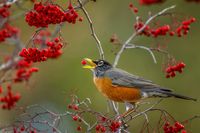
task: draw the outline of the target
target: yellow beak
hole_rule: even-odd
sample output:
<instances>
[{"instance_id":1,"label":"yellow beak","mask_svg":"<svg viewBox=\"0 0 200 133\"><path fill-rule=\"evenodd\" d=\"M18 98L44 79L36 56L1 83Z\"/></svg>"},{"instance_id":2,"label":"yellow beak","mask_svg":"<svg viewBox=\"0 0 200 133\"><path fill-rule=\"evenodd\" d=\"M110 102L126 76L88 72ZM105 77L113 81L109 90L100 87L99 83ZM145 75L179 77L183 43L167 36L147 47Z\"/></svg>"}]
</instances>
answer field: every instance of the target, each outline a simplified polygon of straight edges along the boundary
<instances>
[{"instance_id":1,"label":"yellow beak","mask_svg":"<svg viewBox=\"0 0 200 133\"><path fill-rule=\"evenodd\" d=\"M92 60L88 58L84 58L84 60L82 60L87 62L83 63L81 64L83 64L83 68L89 69L93 69L97 66L96 65Z\"/></svg>"}]
</instances>

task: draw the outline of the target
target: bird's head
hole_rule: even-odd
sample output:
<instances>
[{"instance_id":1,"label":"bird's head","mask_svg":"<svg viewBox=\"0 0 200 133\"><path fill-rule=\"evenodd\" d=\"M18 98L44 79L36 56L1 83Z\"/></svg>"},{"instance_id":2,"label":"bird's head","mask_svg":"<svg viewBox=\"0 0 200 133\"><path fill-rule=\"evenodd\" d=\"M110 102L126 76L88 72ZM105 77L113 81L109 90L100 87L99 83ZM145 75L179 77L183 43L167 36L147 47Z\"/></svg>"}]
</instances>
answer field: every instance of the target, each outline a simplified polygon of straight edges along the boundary
<instances>
[{"instance_id":1,"label":"bird's head","mask_svg":"<svg viewBox=\"0 0 200 133\"><path fill-rule=\"evenodd\" d=\"M109 62L108 62L104 60L99 59L101 60L93 60L88 58L84 58L82 61L83 68L89 69L93 71L94 72L96 73L94 74L98 74L103 73L107 70L113 67L112 66Z\"/></svg>"}]
</instances>

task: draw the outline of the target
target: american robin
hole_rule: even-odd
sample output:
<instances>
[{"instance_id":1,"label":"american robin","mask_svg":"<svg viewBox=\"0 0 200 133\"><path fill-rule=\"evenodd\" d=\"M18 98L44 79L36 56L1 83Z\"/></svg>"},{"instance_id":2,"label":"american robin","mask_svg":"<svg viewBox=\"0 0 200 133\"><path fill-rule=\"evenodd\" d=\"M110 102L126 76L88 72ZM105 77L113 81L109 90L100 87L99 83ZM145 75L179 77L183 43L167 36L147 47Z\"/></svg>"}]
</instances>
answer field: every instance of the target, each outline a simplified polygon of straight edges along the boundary
<instances>
[{"instance_id":1,"label":"american robin","mask_svg":"<svg viewBox=\"0 0 200 133\"><path fill-rule=\"evenodd\" d=\"M178 94L174 93L171 89L165 88L153 83L152 81L136 76L125 71L117 68L112 67L112 65L108 62L104 60L92 60L86 57L83 61L83 68L91 69L93 73L94 77L93 80L98 90L106 97L111 100L118 102L127 102L133 104L137 103L138 102L142 99L154 97L159 97L163 98L172 97L188 100L191 100L196 101L196 99Z\"/></svg>"}]
</instances>

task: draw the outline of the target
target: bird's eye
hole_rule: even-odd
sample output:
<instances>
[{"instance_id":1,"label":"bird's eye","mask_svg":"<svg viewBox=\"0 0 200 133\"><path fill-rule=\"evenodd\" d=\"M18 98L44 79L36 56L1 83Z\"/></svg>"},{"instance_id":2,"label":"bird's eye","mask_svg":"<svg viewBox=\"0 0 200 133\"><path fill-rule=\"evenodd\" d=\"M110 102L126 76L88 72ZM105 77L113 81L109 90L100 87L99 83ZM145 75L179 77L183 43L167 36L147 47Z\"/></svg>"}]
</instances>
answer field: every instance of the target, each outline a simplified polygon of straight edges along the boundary
<instances>
[{"instance_id":1,"label":"bird's eye","mask_svg":"<svg viewBox=\"0 0 200 133\"><path fill-rule=\"evenodd\" d=\"M98 64L98 66L101 66L105 63L103 61L99 61Z\"/></svg>"}]
</instances>

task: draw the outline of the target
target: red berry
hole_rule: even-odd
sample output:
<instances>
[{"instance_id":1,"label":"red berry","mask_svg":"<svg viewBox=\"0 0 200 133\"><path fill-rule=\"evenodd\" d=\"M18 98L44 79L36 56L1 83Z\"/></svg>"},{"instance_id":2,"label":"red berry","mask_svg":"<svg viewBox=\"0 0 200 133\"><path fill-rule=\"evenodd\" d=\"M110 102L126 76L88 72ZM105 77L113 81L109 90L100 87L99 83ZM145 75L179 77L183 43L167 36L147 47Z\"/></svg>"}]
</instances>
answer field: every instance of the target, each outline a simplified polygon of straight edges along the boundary
<instances>
[{"instance_id":1,"label":"red berry","mask_svg":"<svg viewBox=\"0 0 200 133\"><path fill-rule=\"evenodd\" d=\"M76 21L78 17L78 15L76 11L72 5L71 2L68 7L68 11L66 12L62 10L59 6L51 3L46 4L40 3L34 5L34 10L32 10L27 13L25 18L27 23L31 26L40 27L48 27L49 24L58 24L63 22L74 23L72 24L76 23Z\"/></svg>"},{"instance_id":2,"label":"red berry","mask_svg":"<svg viewBox=\"0 0 200 133\"><path fill-rule=\"evenodd\" d=\"M173 67L168 67L168 69L167 67L165 71L168 73L171 73L173 71L172 68Z\"/></svg>"},{"instance_id":3,"label":"red berry","mask_svg":"<svg viewBox=\"0 0 200 133\"><path fill-rule=\"evenodd\" d=\"M196 20L196 18L192 17L190 20L190 22L195 22Z\"/></svg>"},{"instance_id":4,"label":"red berry","mask_svg":"<svg viewBox=\"0 0 200 133\"><path fill-rule=\"evenodd\" d=\"M96 129L95 127L96 131L99 131L101 127L101 125L96 125Z\"/></svg>"},{"instance_id":5,"label":"red berry","mask_svg":"<svg viewBox=\"0 0 200 133\"><path fill-rule=\"evenodd\" d=\"M82 129L81 125L80 127L79 125L77 128L77 131L81 131Z\"/></svg>"},{"instance_id":6,"label":"red berry","mask_svg":"<svg viewBox=\"0 0 200 133\"><path fill-rule=\"evenodd\" d=\"M180 130L184 129L184 125L180 124L182 123L177 122L174 124L176 128L180 131Z\"/></svg>"},{"instance_id":7,"label":"red berry","mask_svg":"<svg viewBox=\"0 0 200 133\"><path fill-rule=\"evenodd\" d=\"M106 128L103 126L101 126L101 132L104 132L102 133L106 132Z\"/></svg>"},{"instance_id":8,"label":"red berry","mask_svg":"<svg viewBox=\"0 0 200 133\"><path fill-rule=\"evenodd\" d=\"M130 3L129 6L129 8L133 8L134 7L132 3Z\"/></svg>"},{"instance_id":9,"label":"red berry","mask_svg":"<svg viewBox=\"0 0 200 133\"><path fill-rule=\"evenodd\" d=\"M74 121L77 121L79 117L76 115L72 117Z\"/></svg>"},{"instance_id":10,"label":"red berry","mask_svg":"<svg viewBox=\"0 0 200 133\"><path fill-rule=\"evenodd\" d=\"M72 105L70 103L67 107L70 109L72 109Z\"/></svg>"},{"instance_id":11,"label":"red berry","mask_svg":"<svg viewBox=\"0 0 200 133\"><path fill-rule=\"evenodd\" d=\"M3 91L3 90L1 86L0 87L0 95Z\"/></svg>"},{"instance_id":12,"label":"red berry","mask_svg":"<svg viewBox=\"0 0 200 133\"><path fill-rule=\"evenodd\" d=\"M83 21L83 17L79 17L79 19L78 19L81 23Z\"/></svg>"},{"instance_id":13,"label":"red berry","mask_svg":"<svg viewBox=\"0 0 200 133\"><path fill-rule=\"evenodd\" d=\"M172 30L169 34L171 35L169 36L174 36L175 32L173 31Z\"/></svg>"},{"instance_id":14,"label":"red berry","mask_svg":"<svg viewBox=\"0 0 200 133\"><path fill-rule=\"evenodd\" d=\"M59 38L55 38L54 40L57 44L59 42Z\"/></svg>"},{"instance_id":15,"label":"red berry","mask_svg":"<svg viewBox=\"0 0 200 133\"><path fill-rule=\"evenodd\" d=\"M167 73L166 78L170 78L170 75L168 74Z\"/></svg>"},{"instance_id":16,"label":"red berry","mask_svg":"<svg viewBox=\"0 0 200 133\"><path fill-rule=\"evenodd\" d=\"M81 63L82 65L86 65L87 63L87 61L86 60L82 60Z\"/></svg>"},{"instance_id":17,"label":"red berry","mask_svg":"<svg viewBox=\"0 0 200 133\"><path fill-rule=\"evenodd\" d=\"M181 73L184 71L181 69L179 69L178 72Z\"/></svg>"},{"instance_id":18,"label":"red berry","mask_svg":"<svg viewBox=\"0 0 200 133\"><path fill-rule=\"evenodd\" d=\"M138 8L134 7L133 11L136 13L138 12Z\"/></svg>"},{"instance_id":19,"label":"red berry","mask_svg":"<svg viewBox=\"0 0 200 133\"><path fill-rule=\"evenodd\" d=\"M186 65L185 63L181 62L180 65L183 69Z\"/></svg>"},{"instance_id":20,"label":"red berry","mask_svg":"<svg viewBox=\"0 0 200 133\"><path fill-rule=\"evenodd\" d=\"M120 122L116 122L115 124L116 128L119 128L121 124Z\"/></svg>"},{"instance_id":21,"label":"red berry","mask_svg":"<svg viewBox=\"0 0 200 133\"><path fill-rule=\"evenodd\" d=\"M22 131L26 130L25 129L25 127L23 126L19 129Z\"/></svg>"},{"instance_id":22,"label":"red berry","mask_svg":"<svg viewBox=\"0 0 200 133\"><path fill-rule=\"evenodd\" d=\"M80 109L79 108L77 105L73 105L73 109L76 110Z\"/></svg>"},{"instance_id":23,"label":"red berry","mask_svg":"<svg viewBox=\"0 0 200 133\"><path fill-rule=\"evenodd\" d=\"M175 71L174 73L173 71L170 75L171 77L175 77L176 75Z\"/></svg>"},{"instance_id":24,"label":"red berry","mask_svg":"<svg viewBox=\"0 0 200 133\"><path fill-rule=\"evenodd\" d=\"M163 126L163 129L165 132L168 131L169 128L167 126Z\"/></svg>"},{"instance_id":25,"label":"red berry","mask_svg":"<svg viewBox=\"0 0 200 133\"><path fill-rule=\"evenodd\" d=\"M101 119L102 122L104 122L108 119L107 118L102 116Z\"/></svg>"},{"instance_id":26,"label":"red berry","mask_svg":"<svg viewBox=\"0 0 200 133\"><path fill-rule=\"evenodd\" d=\"M187 21L183 21L182 24L183 25L187 26L190 25L191 22L186 20Z\"/></svg>"}]
</instances>

